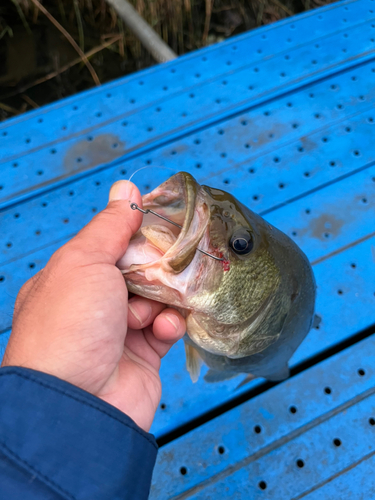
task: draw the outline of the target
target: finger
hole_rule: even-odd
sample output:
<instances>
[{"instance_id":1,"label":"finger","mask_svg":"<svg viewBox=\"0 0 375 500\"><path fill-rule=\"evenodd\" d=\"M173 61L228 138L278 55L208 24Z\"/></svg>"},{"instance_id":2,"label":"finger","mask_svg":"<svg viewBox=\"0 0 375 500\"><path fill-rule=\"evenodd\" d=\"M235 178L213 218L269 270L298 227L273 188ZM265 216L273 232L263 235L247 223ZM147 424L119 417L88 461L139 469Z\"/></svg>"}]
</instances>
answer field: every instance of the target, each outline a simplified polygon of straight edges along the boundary
<instances>
[{"instance_id":1,"label":"finger","mask_svg":"<svg viewBox=\"0 0 375 500\"><path fill-rule=\"evenodd\" d=\"M77 248L85 253L88 259L92 256L97 260L99 255L100 262L115 264L125 254L129 241L132 236L140 227L142 220L142 214L137 210L132 210L129 205L134 202L142 207L142 201L140 193L137 187L131 182L122 180L115 183L111 188L109 195L109 202L106 208L94 217L91 222L80 231L66 246L73 248Z\"/></svg>"},{"instance_id":2,"label":"finger","mask_svg":"<svg viewBox=\"0 0 375 500\"><path fill-rule=\"evenodd\" d=\"M167 308L162 311L156 318L151 331L151 327L145 330L145 338L150 345L158 354L161 358L165 356L174 343L182 338L186 331L186 324L184 319L180 313L173 309Z\"/></svg>"},{"instance_id":3,"label":"finger","mask_svg":"<svg viewBox=\"0 0 375 500\"><path fill-rule=\"evenodd\" d=\"M128 327L134 329L141 329L153 323L154 320L161 312L166 306L164 304L148 299L136 296L129 300L128 305L129 310L128 317Z\"/></svg>"}]
</instances>

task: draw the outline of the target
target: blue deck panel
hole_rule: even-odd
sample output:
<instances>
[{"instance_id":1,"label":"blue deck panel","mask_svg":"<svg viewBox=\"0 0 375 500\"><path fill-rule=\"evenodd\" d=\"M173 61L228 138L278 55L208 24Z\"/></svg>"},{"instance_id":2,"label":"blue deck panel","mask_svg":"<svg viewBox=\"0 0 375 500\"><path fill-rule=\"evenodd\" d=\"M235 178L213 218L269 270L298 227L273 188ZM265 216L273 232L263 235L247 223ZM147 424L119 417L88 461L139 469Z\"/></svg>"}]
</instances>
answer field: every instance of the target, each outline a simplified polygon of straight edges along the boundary
<instances>
[{"instance_id":1,"label":"blue deck panel","mask_svg":"<svg viewBox=\"0 0 375 500\"><path fill-rule=\"evenodd\" d=\"M222 412L240 396L244 399L267 388L261 378L237 390L241 377L219 384L207 384L202 378L194 385L186 371L183 343L174 346L162 365L163 396L152 430L160 438L185 434L162 447L154 476L152 498L214 498L218 497L291 499L372 498L374 494L372 437L375 428L367 421L374 408L373 336L358 342L375 323L375 111L375 0L344 1L276 23L64 100L0 124L0 358L9 336L15 296L23 283L45 265L50 256L106 205L110 184L147 166L132 178L144 194L178 170L190 171L199 182L224 189L292 237L311 260L318 285L317 313L322 319L318 329L313 329L292 358L290 366L303 372L213 419L215 411ZM342 444L336 447L332 441L339 431ZM299 406L296 415L288 411L289 405ZM327 386L334 388L329 396L321 389ZM298 459L305 460L302 469L295 464ZM254 432L254 425L261 425L261 433ZM259 488L259 481L266 481L266 489ZM357 375L359 367L365 370L365 376ZM199 419L210 420L202 426Z\"/></svg>"},{"instance_id":2,"label":"blue deck panel","mask_svg":"<svg viewBox=\"0 0 375 500\"><path fill-rule=\"evenodd\" d=\"M152 488L151 499L218 498L222 495L238 499L270 498L275 500L296 498L337 474L366 456L375 452L375 425L370 425L369 418L375 418L375 363L375 334L367 339L319 364L207 423L167 445L160 450ZM260 481L265 481L268 486L265 490L258 487ZM300 459L304 461L304 467L300 468L295 462ZM333 439L340 439L341 444L336 446ZM181 467L188 471L182 475Z\"/></svg>"}]
</instances>

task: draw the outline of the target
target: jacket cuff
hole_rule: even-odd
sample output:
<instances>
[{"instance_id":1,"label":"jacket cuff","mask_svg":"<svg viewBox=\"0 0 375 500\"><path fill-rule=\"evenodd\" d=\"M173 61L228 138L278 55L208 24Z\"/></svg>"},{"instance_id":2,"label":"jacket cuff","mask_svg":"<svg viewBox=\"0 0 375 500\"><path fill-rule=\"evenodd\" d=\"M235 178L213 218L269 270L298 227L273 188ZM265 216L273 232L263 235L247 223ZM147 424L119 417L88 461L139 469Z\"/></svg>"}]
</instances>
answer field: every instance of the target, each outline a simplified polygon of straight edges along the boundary
<instances>
[{"instance_id":1,"label":"jacket cuff","mask_svg":"<svg viewBox=\"0 0 375 500\"><path fill-rule=\"evenodd\" d=\"M65 497L94 500L105 499L147 499L149 491L152 473L157 453L157 446L154 436L140 429L130 417L96 397L62 380L47 374L19 367L6 367L0 369L0 452L16 465L31 473L51 489Z\"/></svg>"}]
</instances>

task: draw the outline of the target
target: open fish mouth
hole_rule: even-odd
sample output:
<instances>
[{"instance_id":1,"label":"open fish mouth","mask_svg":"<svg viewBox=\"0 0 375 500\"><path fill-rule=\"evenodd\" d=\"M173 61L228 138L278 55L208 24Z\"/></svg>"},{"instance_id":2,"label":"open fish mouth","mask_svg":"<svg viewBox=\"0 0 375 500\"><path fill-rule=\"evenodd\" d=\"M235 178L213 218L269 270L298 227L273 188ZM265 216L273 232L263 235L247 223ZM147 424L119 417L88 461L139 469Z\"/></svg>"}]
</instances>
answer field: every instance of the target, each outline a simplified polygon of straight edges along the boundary
<instances>
[{"instance_id":1,"label":"open fish mouth","mask_svg":"<svg viewBox=\"0 0 375 500\"><path fill-rule=\"evenodd\" d=\"M125 276L135 273L143 276L148 282L156 280L161 271L176 274L182 273L191 263L196 255L198 244L204 249L209 247L208 227L210 218L210 213L205 192L190 174L181 171L142 198L143 209L151 209L178 224L181 228L174 226L169 221L164 221L152 214L145 214L141 227L131 240L127 251L117 264Z\"/></svg>"}]
</instances>

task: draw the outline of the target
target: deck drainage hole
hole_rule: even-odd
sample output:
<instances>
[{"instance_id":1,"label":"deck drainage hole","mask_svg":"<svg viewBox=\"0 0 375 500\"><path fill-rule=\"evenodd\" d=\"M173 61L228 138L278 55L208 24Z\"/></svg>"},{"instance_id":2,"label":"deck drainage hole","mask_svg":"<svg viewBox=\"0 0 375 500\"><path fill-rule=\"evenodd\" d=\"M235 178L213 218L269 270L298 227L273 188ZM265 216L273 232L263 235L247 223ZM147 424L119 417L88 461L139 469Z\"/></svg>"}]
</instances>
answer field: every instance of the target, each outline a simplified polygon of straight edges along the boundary
<instances>
[{"instance_id":1,"label":"deck drainage hole","mask_svg":"<svg viewBox=\"0 0 375 500\"><path fill-rule=\"evenodd\" d=\"M124 121L123 123L122 121L122 126L124 126L124 127L128 125L128 122Z\"/></svg>"},{"instance_id":2,"label":"deck drainage hole","mask_svg":"<svg viewBox=\"0 0 375 500\"><path fill-rule=\"evenodd\" d=\"M64 218L66 219L63 219L63 223L65 224L69 223L69 219L68 218Z\"/></svg>"},{"instance_id":3,"label":"deck drainage hole","mask_svg":"<svg viewBox=\"0 0 375 500\"><path fill-rule=\"evenodd\" d=\"M343 295L343 291L340 289L336 292L340 295Z\"/></svg>"},{"instance_id":4,"label":"deck drainage hole","mask_svg":"<svg viewBox=\"0 0 375 500\"><path fill-rule=\"evenodd\" d=\"M97 208L95 207L93 207L92 210L93 213L96 213L97 212Z\"/></svg>"},{"instance_id":5,"label":"deck drainage hole","mask_svg":"<svg viewBox=\"0 0 375 500\"><path fill-rule=\"evenodd\" d=\"M134 104L136 102L135 99L130 99L129 103L130 102L132 104Z\"/></svg>"},{"instance_id":6,"label":"deck drainage hole","mask_svg":"<svg viewBox=\"0 0 375 500\"><path fill-rule=\"evenodd\" d=\"M254 174L255 173L255 169L254 168L250 168L249 171L249 173Z\"/></svg>"},{"instance_id":7,"label":"deck drainage hole","mask_svg":"<svg viewBox=\"0 0 375 500\"><path fill-rule=\"evenodd\" d=\"M289 408L289 412L293 414L297 413L297 408L294 406L290 406Z\"/></svg>"},{"instance_id":8,"label":"deck drainage hole","mask_svg":"<svg viewBox=\"0 0 375 500\"><path fill-rule=\"evenodd\" d=\"M198 163L194 166L196 166L196 168L200 169L202 166L202 164Z\"/></svg>"},{"instance_id":9,"label":"deck drainage hole","mask_svg":"<svg viewBox=\"0 0 375 500\"><path fill-rule=\"evenodd\" d=\"M306 177L310 177L310 173L309 172L305 172L304 175Z\"/></svg>"},{"instance_id":10,"label":"deck drainage hole","mask_svg":"<svg viewBox=\"0 0 375 500\"><path fill-rule=\"evenodd\" d=\"M373 123L374 122L374 118L373 117L369 117L368 120L369 123Z\"/></svg>"},{"instance_id":11,"label":"deck drainage hole","mask_svg":"<svg viewBox=\"0 0 375 500\"><path fill-rule=\"evenodd\" d=\"M340 439L336 438L333 440L334 445L337 447L341 446L341 444L342 444Z\"/></svg>"},{"instance_id":12,"label":"deck drainage hole","mask_svg":"<svg viewBox=\"0 0 375 500\"><path fill-rule=\"evenodd\" d=\"M276 163L279 163L280 162L280 158L278 157L274 157L273 161Z\"/></svg>"},{"instance_id":13,"label":"deck drainage hole","mask_svg":"<svg viewBox=\"0 0 375 500\"><path fill-rule=\"evenodd\" d=\"M39 236L41 233L41 231L40 230L36 230L35 233L35 235Z\"/></svg>"},{"instance_id":14,"label":"deck drainage hole","mask_svg":"<svg viewBox=\"0 0 375 500\"><path fill-rule=\"evenodd\" d=\"M82 158L80 157L79 156L76 160L77 163L81 163L82 162Z\"/></svg>"},{"instance_id":15,"label":"deck drainage hole","mask_svg":"<svg viewBox=\"0 0 375 500\"><path fill-rule=\"evenodd\" d=\"M8 135L9 134L5 131L3 132L2 133L3 138L4 137Z\"/></svg>"},{"instance_id":16,"label":"deck drainage hole","mask_svg":"<svg viewBox=\"0 0 375 500\"><path fill-rule=\"evenodd\" d=\"M112 94L111 93L107 93L106 96L108 98L112 97Z\"/></svg>"},{"instance_id":17,"label":"deck drainage hole","mask_svg":"<svg viewBox=\"0 0 375 500\"><path fill-rule=\"evenodd\" d=\"M162 410L166 409L166 404L165 403L161 403L160 406L160 407Z\"/></svg>"},{"instance_id":18,"label":"deck drainage hole","mask_svg":"<svg viewBox=\"0 0 375 500\"><path fill-rule=\"evenodd\" d=\"M228 179L224 179L223 183L228 185L230 182L230 180Z\"/></svg>"},{"instance_id":19,"label":"deck drainage hole","mask_svg":"<svg viewBox=\"0 0 375 500\"><path fill-rule=\"evenodd\" d=\"M253 200L255 201L259 200L259 196L257 195L253 195Z\"/></svg>"},{"instance_id":20,"label":"deck drainage hole","mask_svg":"<svg viewBox=\"0 0 375 500\"><path fill-rule=\"evenodd\" d=\"M149 132L153 131L153 127L148 127L147 130Z\"/></svg>"},{"instance_id":21,"label":"deck drainage hole","mask_svg":"<svg viewBox=\"0 0 375 500\"><path fill-rule=\"evenodd\" d=\"M146 164L149 165L153 164L152 163L152 161L153 160L150 159L146 160Z\"/></svg>"},{"instance_id":22,"label":"deck drainage hole","mask_svg":"<svg viewBox=\"0 0 375 500\"><path fill-rule=\"evenodd\" d=\"M44 202L40 205L43 207L47 207L48 203L46 202Z\"/></svg>"},{"instance_id":23,"label":"deck drainage hole","mask_svg":"<svg viewBox=\"0 0 375 500\"><path fill-rule=\"evenodd\" d=\"M57 150L55 149L51 149L50 152L50 154L56 154Z\"/></svg>"},{"instance_id":24,"label":"deck drainage hole","mask_svg":"<svg viewBox=\"0 0 375 500\"><path fill-rule=\"evenodd\" d=\"M246 143L245 146L245 148L249 149L250 147L251 149L251 145L248 143Z\"/></svg>"},{"instance_id":25,"label":"deck drainage hole","mask_svg":"<svg viewBox=\"0 0 375 500\"><path fill-rule=\"evenodd\" d=\"M101 182L99 181L95 181L95 185L98 186L102 185L101 184Z\"/></svg>"},{"instance_id":26,"label":"deck drainage hole","mask_svg":"<svg viewBox=\"0 0 375 500\"><path fill-rule=\"evenodd\" d=\"M333 167L336 165L336 162L334 161L330 161L329 164L332 168Z\"/></svg>"},{"instance_id":27,"label":"deck drainage hole","mask_svg":"<svg viewBox=\"0 0 375 500\"><path fill-rule=\"evenodd\" d=\"M5 281L5 277L4 276L0 276L0 282L4 282Z\"/></svg>"},{"instance_id":28,"label":"deck drainage hole","mask_svg":"<svg viewBox=\"0 0 375 500\"><path fill-rule=\"evenodd\" d=\"M264 481L260 481L258 484L258 485L261 490L265 490L267 487L267 483Z\"/></svg>"},{"instance_id":29,"label":"deck drainage hole","mask_svg":"<svg viewBox=\"0 0 375 500\"><path fill-rule=\"evenodd\" d=\"M221 455L225 453L225 450L224 446L219 446L218 449L218 453L221 454Z\"/></svg>"},{"instance_id":30,"label":"deck drainage hole","mask_svg":"<svg viewBox=\"0 0 375 500\"><path fill-rule=\"evenodd\" d=\"M31 262L33 263L29 263L29 267L30 269L34 269L35 267L35 263Z\"/></svg>"},{"instance_id":31,"label":"deck drainage hole","mask_svg":"<svg viewBox=\"0 0 375 500\"><path fill-rule=\"evenodd\" d=\"M296 123L292 124L292 128L296 129L297 127L298 129L298 125L299 124Z\"/></svg>"},{"instance_id":32,"label":"deck drainage hole","mask_svg":"<svg viewBox=\"0 0 375 500\"><path fill-rule=\"evenodd\" d=\"M301 146L299 147L298 148L299 153L300 152L304 152L304 148Z\"/></svg>"},{"instance_id":33,"label":"deck drainage hole","mask_svg":"<svg viewBox=\"0 0 375 500\"><path fill-rule=\"evenodd\" d=\"M218 132L219 135L223 135L224 134L224 130L220 129Z\"/></svg>"},{"instance_id":34,"label":"deck drainage hole","mask_svg":"<svg viewBox=\"0 0 375 500\"><path fill-rule=\"evenodd\" d=\"M297 232L296 231L292 231L291 235L292 233L292 236L297 236Z\"/></svg>"},{"instance_id":35,"label":"deck drainage hole","mask_svg":"<svg viewBox=\"0 0 375 500\"><path fill-rule=\"evenodd\" d=\"M160 112L161 110L160 106L159 108L158 106L156 109L157 112Z\"/></svg>"},{"instance_id":36,"label":"deck drainage hole","mask_svg":"<svg viewBox=\"0 0 375 500\"><path fill-rule=\"evenodd\" d=\"M356 263L351 263L351 267L354 268L356 268Z\"/></svg>"},{"instance_id":37,"label":"deck drainage hole","mask_svg":"<svg viewBox=\"0 0 375 500\"><path fill-rule=\"evenodd\" d=\"M328 142L328 138L327 137L323 137L322 140L322 142L326 142L324 143Z\"/></svg>"},{"instance_id":38,"label":"deck drainage hole","mask_svg":"<svg viewBox=\"0 0 375 500\"><path fill-rule=\"evenodd\" d=\"M341 109L339 110L343 109L343 105L342 104L338 104L337 107L337 109Z\"/></svg>"},{"instance_id":39,"label":"deck drainage hole","mask_svg":"<svg viewBox=\"0 0 375 500\"><path fill-rule=\"evenodd\" d=\"M112 148L117 148L118 147L118 143L113 143L112 146Z\"/></svg>"},{"instance_id":40,"label":"deck drainage hole","mask_svg":"<svg viewBox=\"0 0 375 500\"><path fill-rule=\"evenodd\" d=\"M225 80L223 82L222 80L222 85L227 85L228 82Z\"/></svg>"},{"instance_id":41,"label":"deck drainage hole","mask_svg":"<svg viewBox=\"0 0 375 500\"><path fill-rule=\"evenodd\" d=\"M270 111L265 111L264 114L265 116L269 116L270 115Z\"/></svg>"},{"instance_id":42,"label":"deck drainage hole","mask_svg":"<svg viewBox=\"0 0 375 500\"><path fill-rule=\"evenodd\" d=\"M284 183L279 183L279 188L282 189L286 186L285 185Z\"/></svg>"},{"instance_id":43,"label":"deck drainage hole","mask_svg":"<svg viewBox=\"0 0 375 500\"><path fill-rule=\"evenodd\" d=\"M368 202L367 198L362 198L361 202L362 200L362 203L367 204L367 200Z\"/></svg>"},{"instance_id":44,"label":"deck drainage hole","mask_svg":"<svg viewBox=\"0 0 375 500\"><path fill-rule=\"evenodd\" d=\"M249 85L251 86L248 86L249 91L250 90L254 90L254 86L253 85Z\"/></svg>"},{"instance_id":45,"label":"deck drainage hole","mask_svg":"<svg viewBox=\"0 0 375 500\"><path fill-rule=\"evenodd\" d=\"M325 231L324 236L325 238L329 238L330 237L330 233L326 232Z\"/></svg>"},{"instance_id":46,"label":"deck drainage hole","mask_svg":"<svg viewBox=\"0 0 375 500\"><path fill-rule=\"evenodd\" d=\"M346 127L345 130L347 132L351 132L351 127Z\"/></svg>"},{"instance_id":47,"label":"deck drainage hole","mask_svg":"<svg viewBox=\"0 0 375 500\"><path fill-rule=\"evenodd\" d=\"M19 213L15 213L14 216L14 218L19 218L20 216L20 214Z\"/></svg>"},{"instance_id":48,"label":"deck drainage hole","mask_svg":"<svg viewBox=\"0 0 375 500\"><path fill-rule=\"evenodd\" d=\"M43 170L38 170L37 173L37 175L40 175L38 176L43 175Z\"/></svg>"},{"instance_id":49,"label":"deck drainage hole","mask_svg":"<svg viewBox=\"0 0 375 500\"><path fill-rule=\"evenodd\" d=\"M321 114L319 113L315 113L314 117L315 115L315 119L316 117L317 119L321 118Z\"/></svg>"},{"instance_id":50,"label":"deck drainage hole","mask_svg":"<svg viewBox=\"0 0 375 500\"><path fill-rule=\"evenodd\" d=\"M288 102L287 105L287 107L291 107L294 105L290 102Z\"/></svg>"},{"instance_id":51,"label":"deck drainage hole","mask_svg":"<svg viewBox=\"0 0 375 500\"><path fill-rule=\"evenodd\" d=\"M190 94L189 95L190 98L194 98L196 96L192 93Z\"/></svg>"},{"instance_id":52,"label":"deck drainage hole","mask_svg":"<svg viewBox=\"0 0 375 500\"><path fill-rule=\"evenodd\" d=\"M126 175L127 171L124 169L121 170L121 175Z\"/></svg>"},{"instance_id":53,"label":"deck drainage hole","mask_svg":"<svg viewBox=\"0 0 375 500\"><path fill-rule=\"evenodd\" d=\"M260 434L262 430L261 426L257 425L254 427L254 432L258 434Z\"/></svg>"},{"instance_id":54,"label":"deck drainage hole","mask_svg":"<svg viewBox=\"0 0 375 500\"><path fill-rule=\"evenodd\" d=\"M359 371L357 372L359 376L364 376L365 374L365 370L361 368L357 370Z\"/></svg>"},{"instance_id":55,"label":"deck drainage hole","mask_svg":"<svg viewBox=\"0 0 375 500\"><path fill-rule=\"evenodd\" d=\"M299 468L303 468L304 466L305 465L303 460L302 459L298 459L296 462L296 464Z\"/></svg>"},{"instance_id":56,"label":"deck drainage hole","mask_svg":"<svg viewBox=\"0 0 375 500\"><path fill-rule=\"evenodd\" d=\"M373 426L375 425L375 419L371 417L370 419L369 417L369 424Z\"/></svg>"},{"instance_id":57,"label":"deck drainage hole","mask_svg":"<svg viewBox=\"0 0 375 500\"><path fill-rule=\"evenodd\" d=\"M360 154L361 153L357 150L356 150L353 152L354 156L359 156Z\"/></svg>"},{"instance_id":58,"label":"deck drainage hole","mask_svg":"<svg viewBox=\"0 0 375 500\"><path fill-rule=\"evenodd\" d=\"M194 145L195 144L199 145L201 142L201 140L199 139L195 139L194 141Z\"/></svg>"},{"instance_id":59,"label":"deck drainage hole","mask_svg":"<svg viewBox=\"0 0 375 500\"><path fill-rule=\"evenodd\" d=\"M19 165L19 163L18 162L14 162L12 165L13 168L17 168Z\"/></svg>"},{"instance_id":60,"label":"deck drainage hole","mask_svg":"<svg viewBox=\"0 0 375 500\"><path fill-rule=\"evenodd\" d=\"M73 196L74 195L74 191L70 190L72 191L69 191L69 196Z\"/></svg>"},{"instance_id":61,"label":"deck drainage hole","mask_svg":"<svg viewBox=\"0 0 375 500\"><path fill-rule=\"evenodd\" d=\"M101 117L102 115L102 113L101 112L97 112L96 115L96 117Z\"/></svg>"},{"instance_id":62,"label":"deck drainage hole","mask_svg":"<svg viewBox=\"0 0 375 500\"><path fill-rule=\"evenodd\" d=\"M331 395L332 391L330 387L325 387L324 390L325 394L329 395L330 393Z\"/></svg>"},{"instance_id":63,"label":"deck drainage hole","mask_svg":"<svg viewBox=\"0 0 375 500\"><path fill-rule=\"evenodd\" d=\"M311 210L309 209L305 209L305 213L308 214L312 213L311 212Z\"/></svg>"},{"instance_id":64,"label":"deck drainage hole","mask_svg":"<svg viewBox=\"0 0 375 500\"><path fill-rule=\"evenodd\" d=\"M219 104L220 102L221 104L221 99L216 99L215 102Z\"/></svg>"},{"instance_id":65,"label":"deck drainage hole","mask_svg":"<svg viewBox=\"0 0 375 500\"><path fill-rule=\"evenodd\" d=\"M175 155L178 153L174 150L172 150L171 153L171 155Z\"/></svg>"},{"instance_id":66,"label":"deck drainage hole","mask_svg":"<svg viewBox=\"0 0 375 500\"><path fill-rule=\"evenodd\" d=\"M9 241L6 245L7 248L11 248L12 247L12 243L10 242Z\"/></svg>"},{"instance_id":67,"label":"deck drainage hole","mask_svg":"<svg viewBox=\"0 0 375 500\"><path fill-rule=\"evenodd\" d=\"M219 155L223 158L224 158L228 155L226 153L222 153Z\"/></svg>"},{"instance_id":68,"label":"deck drainage hole","mask_svg":"<svg viewBox=\"0 0 375 500\"><path fill-rule=\"evenodd\" d=\"M180 468L180 471L181 475L186 475L187 473L187 468L183 466L183 467Z\"/></svg>"},{"instance_id":69,"label":"deck drainage hole","mask_svg":"<svg viewBox=\"0 0 375 500\"><path fill-rule=\"evenodd\" d=\"M167 85L166 87L165 85L163 88L163 91L167 91L168 89Z\"/></svg>"}]
</instances>

